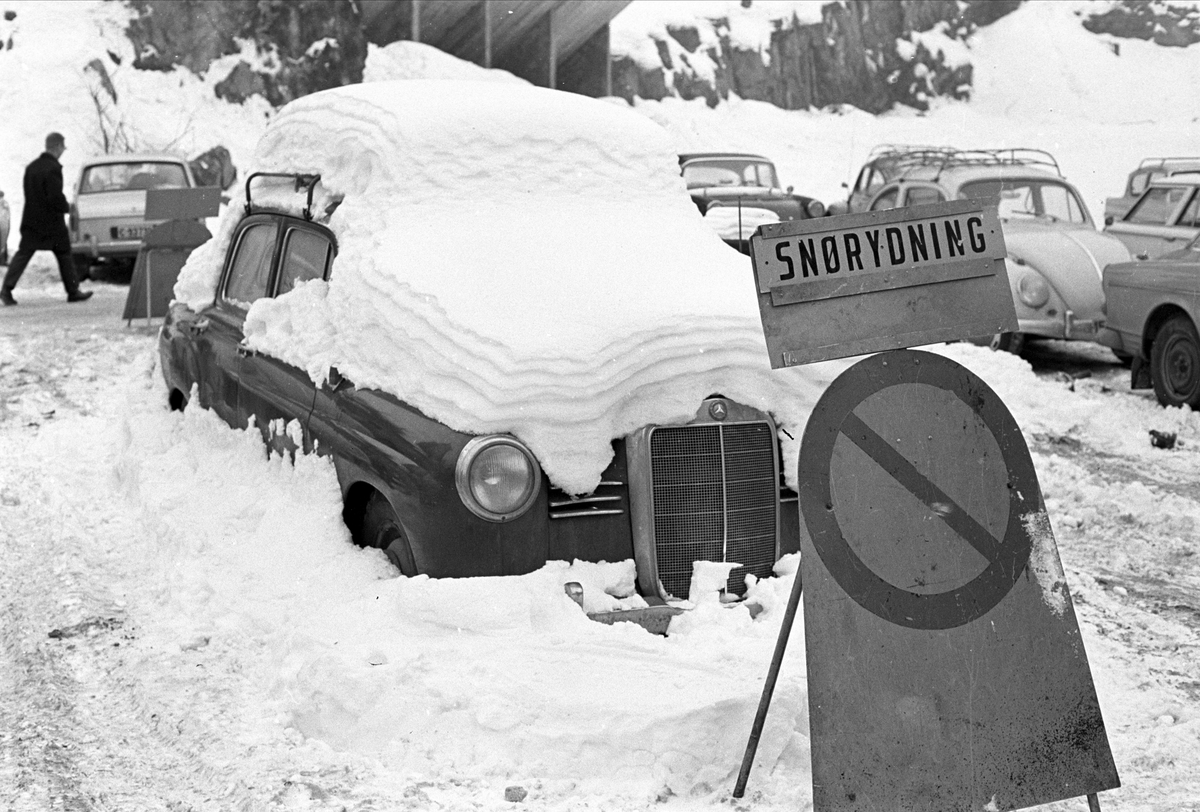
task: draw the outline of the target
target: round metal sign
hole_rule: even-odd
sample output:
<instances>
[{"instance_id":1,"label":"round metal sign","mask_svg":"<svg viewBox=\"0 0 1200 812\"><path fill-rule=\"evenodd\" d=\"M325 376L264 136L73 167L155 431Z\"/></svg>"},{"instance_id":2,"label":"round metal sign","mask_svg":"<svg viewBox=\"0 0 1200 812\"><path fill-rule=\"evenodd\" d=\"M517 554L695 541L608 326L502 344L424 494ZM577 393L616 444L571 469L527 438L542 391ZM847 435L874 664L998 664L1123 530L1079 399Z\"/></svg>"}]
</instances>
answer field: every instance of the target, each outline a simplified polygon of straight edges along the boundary
<instances>
[{"instance_id":1,"label":"round metal sign","mask_svg":"<svg viewBox=\"0 0 1200 812\"><path fill-rule=\"evenodd\" d=\"M838 586L863 609L893 624L916 629L950 629L979 619L1005 599L1025 571L1033 545L1034 520L1043 508L1035 471L1019 427L1000 399L978 376L949 359L926 352L900 350L867 357L839 376L819 400L806 426L799 463L801 510L818 556Z\"/></svg>"}]
</instances>

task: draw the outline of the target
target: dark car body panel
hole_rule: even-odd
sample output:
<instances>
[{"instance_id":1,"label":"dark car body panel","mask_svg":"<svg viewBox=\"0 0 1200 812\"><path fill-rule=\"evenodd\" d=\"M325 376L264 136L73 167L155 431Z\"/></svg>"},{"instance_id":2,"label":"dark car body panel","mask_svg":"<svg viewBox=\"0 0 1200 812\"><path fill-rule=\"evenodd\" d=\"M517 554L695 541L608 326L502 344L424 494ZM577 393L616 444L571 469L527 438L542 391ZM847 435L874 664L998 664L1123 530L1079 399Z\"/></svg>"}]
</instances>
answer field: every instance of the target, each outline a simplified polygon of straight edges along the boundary
<instances>
[{"instance_id":1,"label":"dark car body panel","mask_svg":"<svg viewBox=\"0 0 1200 812\"><path fill-rule=\"evenodd\" d=\"M555 489L542 472L536 497L527 511L507 520L488 520L474 513L461 498L455 473L461 454L476 436L453 430L391 394L372 388L359 388L339 370L330 369L319 385L304 370L246 346L242 330L248 304L227 293L244 242L249 257L254 240L242 240L248 230L271 222L278 225L264 296L274 296L283 274L285 234L296 227L325 236L331 247L324 274L327 279L337 245L331 232L320 225L285 214L259 213L246 216L234 234L214 302L197 313L180 304L174 305L164 321L159 341L162 370L173 404L182 405L194 390L199 402L235 428L256 424L270 451L286 455L300 449L331 457L345 506L344 518L354 534L367 494L382 493L400 523L410 556L401 559L406 573L443 577L520 575L533 572L552 560L620 562L646 556L645 545L638 553L627 439L613 440L613 457L594 493L575 498ZM762 577L781 553L799 551L798 516L793 501L778 511L777 536L769 557L745 563ZM655 584L643 585L643 595L652 605L668 602ZM707 399L692 422L712 423ZM774 428L765 414L739 406L748 416ZM766 487L794 499L777 481ZM779 477L777 447L772 458ZM731 579L731 591L743 581Z\"/></svg>"}]
</instances>

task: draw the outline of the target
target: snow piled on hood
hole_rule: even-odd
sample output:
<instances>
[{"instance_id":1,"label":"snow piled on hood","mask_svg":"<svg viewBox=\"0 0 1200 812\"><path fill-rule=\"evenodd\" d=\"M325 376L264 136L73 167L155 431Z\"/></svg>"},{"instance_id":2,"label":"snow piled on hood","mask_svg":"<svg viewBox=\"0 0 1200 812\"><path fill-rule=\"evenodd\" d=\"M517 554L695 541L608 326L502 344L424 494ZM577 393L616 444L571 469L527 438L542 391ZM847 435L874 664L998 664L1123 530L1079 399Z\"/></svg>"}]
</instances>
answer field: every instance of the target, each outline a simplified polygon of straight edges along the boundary
<instances>
[{"instance_id":1,"label":"snow piled on hood","mask_svg":"<svg viewBox=\"0 0 1200 812\"><path fill-rule=\"evenodd\" d=\"M510 432L529 444L555 485L575 494L592 491L611 457L611 440L646 424L689 420L705 397L716 392L771 413L797 439L820 389L811 371L770 371L749 260L721 243L688 199L671 142L660 128L633 111L585 97L519 85L432 81L368 83L317 93L291 103L272 121L258 146L255 170L320 172L324 196L345 195L329 223L340 244L329 283L315 282L251 307L244 327L248 345L305 369L319 383L333 366L357 385L388 391L456 430L475 433ZM236 212L228 216L217 239L196 252L181 274L174 296L196 310L211 302Z\"/></svg>"}]
</instances>

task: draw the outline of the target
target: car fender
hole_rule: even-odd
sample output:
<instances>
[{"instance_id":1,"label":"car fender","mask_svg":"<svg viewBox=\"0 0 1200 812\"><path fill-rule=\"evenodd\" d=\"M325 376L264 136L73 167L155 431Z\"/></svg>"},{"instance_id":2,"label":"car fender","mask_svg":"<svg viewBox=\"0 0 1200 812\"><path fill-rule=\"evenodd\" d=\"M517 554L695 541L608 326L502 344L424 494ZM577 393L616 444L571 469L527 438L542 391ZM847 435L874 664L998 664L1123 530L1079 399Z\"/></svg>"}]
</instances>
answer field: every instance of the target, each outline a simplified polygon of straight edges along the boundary
<instances>
[{"instance_id":1,"label":"car fender","mask_svg":"<svg viewBox=\"0 0 1200 812\"><path fill-rule=\"evenodd\" d=\"M1009 253L1019 265L1023 262L1039 272L1062 299L1064 305L1081 318L1102 318L1104 297L1101 281L1103 267L1111 262L1129 260L1128 253L1120 243L1089 228L1065 229L1038 223L1031 224L1009 221L1004 224L1005 241Z\"/></svg>"}]
</instances>

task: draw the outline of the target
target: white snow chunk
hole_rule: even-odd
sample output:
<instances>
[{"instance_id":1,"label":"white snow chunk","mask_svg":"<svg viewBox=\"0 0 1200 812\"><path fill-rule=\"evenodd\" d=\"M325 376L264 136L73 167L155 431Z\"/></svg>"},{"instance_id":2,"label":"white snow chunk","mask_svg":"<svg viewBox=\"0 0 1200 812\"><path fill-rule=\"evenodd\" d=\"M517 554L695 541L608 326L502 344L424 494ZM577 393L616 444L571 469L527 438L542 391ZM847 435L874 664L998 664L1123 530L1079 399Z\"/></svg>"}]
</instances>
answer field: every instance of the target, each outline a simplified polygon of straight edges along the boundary
<instances>
[{"instance_id":1,"label":"white snow chunk","mask_svg":"<svg viewBox=\"0 0 1200 812\"><path fill-rule=\"evenodd\" d=\"M721 592L725 587L731 572L742 565L738 563L728 562L694 561L692 575L689 587L689 601L694 604L719 602Z\"/></svg>"},{"instance_id":2,"label":"white snow chunk","mask_svg":"<svg viewBox=\"0 0 1200 812\"><path fill-rule=\"evenodd\" d=\"M591 492L611 457L611 441L645 425L691 420L704 397L716 393L771 413L789 436L784 448L790 482L804 422L821 389L817 367L771 371L752 278L745 257L720 242L688 198L672 143L660 127L633 111L582 96L521 85L436 81L391 81L343 87L302 97L283 108L262 136L252 171L313 171L323 176L317 199L345 195L329 223L340 244L329 283L315 281L251 306L244 328L248 345L304 369L319 382L333 365L358 386L386 390L457 431L513 434L530 446L553 483L569 493ZM192 254L175 287L175 298L196 310L211 303L238 210L228 213L216 237ZM297 208L302 195L276 201Z\"/></svg>"}]
</instances>

